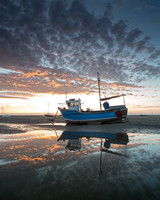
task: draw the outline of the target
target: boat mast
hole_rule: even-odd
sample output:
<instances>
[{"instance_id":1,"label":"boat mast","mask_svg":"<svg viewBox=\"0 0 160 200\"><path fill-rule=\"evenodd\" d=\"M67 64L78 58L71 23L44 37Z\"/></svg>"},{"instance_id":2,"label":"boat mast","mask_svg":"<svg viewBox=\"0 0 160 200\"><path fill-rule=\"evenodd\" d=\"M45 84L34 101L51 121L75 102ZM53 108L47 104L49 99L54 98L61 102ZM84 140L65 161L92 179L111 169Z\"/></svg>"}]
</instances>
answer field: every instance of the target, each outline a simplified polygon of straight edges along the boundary
<instances>
[{"instance_id":1,"label":"boat mast","mask_svg":"<svg viewBox=\"0 0 160 200\"><path fill-rule=\"evenodd\" d=\"M48 104L48 115L49 113L49 102Z\"/></svg>"},{"instance_id":2,"label":"boat mast","mask_svg":"<svg viewBox=\"0 0 160 200\"><path fill-rule=\"evenodd\" d=\"M100 85L100 75L98 71L97 73L97 77L98 83L99 97L100 110L102 110L101 99Z\"/></svg>"},{"instance_id":3,"label":"boat mast","mask_svg":"<svg viewBox=\"0 0 160 200\"><path fill-rule=\"evenodd\" d=\"M3 117L5 114L4 108L2 103L1 105L2 115Z\"/></svg>"}]
</instances>

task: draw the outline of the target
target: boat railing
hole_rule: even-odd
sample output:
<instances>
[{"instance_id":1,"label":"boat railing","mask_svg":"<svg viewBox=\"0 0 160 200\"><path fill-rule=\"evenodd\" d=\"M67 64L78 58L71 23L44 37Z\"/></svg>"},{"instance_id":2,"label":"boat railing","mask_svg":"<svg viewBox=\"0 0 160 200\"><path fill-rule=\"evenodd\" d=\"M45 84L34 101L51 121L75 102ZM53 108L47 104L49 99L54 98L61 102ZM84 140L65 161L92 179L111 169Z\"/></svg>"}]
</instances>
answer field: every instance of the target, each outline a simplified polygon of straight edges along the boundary
<instances>
[{"instance_id":1,"label":"boat railing","mask_svg":"<svg viewBox=\"0 0 160 200\"><path fill-rule=\"evenodd\" d=\"M62 108L66 106L66 104L64 103L58 103L59 106L58 107Z\"/></svg>"},{"instance_id":2,"label":"boat railing","mask_svg":"<svg viewBox=\"0 0 160 200\"><path fill-rule=\"evenodd\" d=\"M117 109L115 110L120 109L125 109L127 107L124 105L119 105L115 106L109 106L109 110L114 110Z\"/></svg>"}]
</instances>

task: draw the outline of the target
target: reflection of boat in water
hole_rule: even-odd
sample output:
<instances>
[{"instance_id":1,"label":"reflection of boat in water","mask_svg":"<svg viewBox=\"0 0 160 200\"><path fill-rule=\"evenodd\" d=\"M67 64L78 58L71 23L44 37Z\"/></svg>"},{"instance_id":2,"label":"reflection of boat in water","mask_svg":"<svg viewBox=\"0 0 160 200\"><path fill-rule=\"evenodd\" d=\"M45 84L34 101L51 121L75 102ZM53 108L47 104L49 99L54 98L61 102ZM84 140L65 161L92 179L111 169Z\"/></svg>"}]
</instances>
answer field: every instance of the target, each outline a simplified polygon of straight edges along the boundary
<instances>
[{"instance_id":1,"label":"reflection of boat in water","mask_svg":"<svg viewBox=\"0 0 160 200\"><path fill-rule=\"evenodd\" d=\"M97 132L93 132L87 131L89 132L83 131L63 131L63 132L60 137L59 137L57 141L64 140L62 141L68 140L68 143L66 147L67 149L72 150L81 149L81 139L84 138L90 139L91 138L96 138L105 139L104 145L105 149L108 149L110 146L110 144L114 144L125 145L129 142L128 135L125 133L115 133Z\"/></svg>"},{"instance_id":2,"label":"reflection of boat in water","mask_svg":"<svg viewBox=\"0 0 160 200\"><path fill-rule=\"evenodd\" d=\"M123 94L121 95L112 96L112 97L101 98L100 89L100 82L99 73L97 73L98 81L99 96L100 104L100 110L96 111L93 111L89 110L83 111L81 108L81 101L79 98L78 100L72 99L66 100L66 102L68 109L64 108L66 107L60 108L61 107L58 108L62 114L64 118L64 120L68 123L74 123L78 124L83 123L89 124L90 123L109 123L117 121L120 121L126 118L127 114L127 109L125 105L109 106L109 104L108 102L104 102L103 104L104 110L102 110L101 100L102 101L104 101L123 96L124 99L124 95Z\"/></svg>"},{"instance_id":3,"label":"reflection of boat in water","mask_svg":"<svg viewBox=\"0 0 160 200\"><path fill-rule=\"evenodd\" d=\"M68 140L68 142L66 146L66 149L68 149L71 151L80 150L81 148L81 144L82 138L90 139L93 138L100 138L100 157L99 176L99 180L101 183L102 173L102 168L103 164L102 159L102 153L106 153L113 154L118 156L122 156L127 157L127 156L123 154L116 151L109 150L111 144L126 145L129 141L129 139L127 133L112 133L100 132L82 131L73 131L65 130L58 139L57 141L63 140L62 141ZM102 149L102 142L104 147ZM103 139L105 140L103 144Z\"/></svg>"}]
</instances>

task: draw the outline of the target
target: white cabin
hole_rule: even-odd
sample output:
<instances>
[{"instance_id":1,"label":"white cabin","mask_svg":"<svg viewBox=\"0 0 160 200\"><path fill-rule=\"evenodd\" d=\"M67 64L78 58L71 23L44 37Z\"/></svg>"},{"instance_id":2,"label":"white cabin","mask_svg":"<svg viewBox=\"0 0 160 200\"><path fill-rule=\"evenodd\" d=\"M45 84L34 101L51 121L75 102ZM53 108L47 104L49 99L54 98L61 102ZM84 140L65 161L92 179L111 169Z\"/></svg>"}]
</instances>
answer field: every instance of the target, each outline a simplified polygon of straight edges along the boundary
<instances>
[{"instance_id":1,"label":"white cabin","mask_svg":"<svg viewBox=\"0 0 160 200\"><path fill-rule=\"evenodd\" d=\"M76 100L74 99L70 99L66 101L67 106L69 110L76 111L82 112L81 111L81 100L80 99Z\"/></svg>"}]
</instances>

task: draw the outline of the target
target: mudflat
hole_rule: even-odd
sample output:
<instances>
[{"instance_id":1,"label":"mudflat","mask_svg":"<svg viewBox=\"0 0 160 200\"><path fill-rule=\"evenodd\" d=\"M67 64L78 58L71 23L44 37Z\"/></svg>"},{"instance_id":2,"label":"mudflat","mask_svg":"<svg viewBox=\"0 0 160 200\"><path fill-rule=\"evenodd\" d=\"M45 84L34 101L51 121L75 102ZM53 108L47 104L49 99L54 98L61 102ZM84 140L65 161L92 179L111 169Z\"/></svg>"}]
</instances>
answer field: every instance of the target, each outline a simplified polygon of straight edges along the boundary
<instances>
[{"instance_id":1,"label":"mudflat","mask_svg":"<svg viewBox=\"0 0 160 200\"><path fill-rule=\"evenodd\" d=\"M53 130L55 129L60 130L64 130L64 128L66 128L70 130L74 130L77 126L77 125L67 125L61 115L59 115L55 118L54 123L52 123L53 119L53 118L43 116L29 115L23 115L25 116L20 116L0 117L0 127L1 125L0 133L5 134L11 134L35 130L41 130L39 129L48 130ZM136 115L129 115L126 120L123 121L123 122L107 124L98 125L94 124L90 125L78 125L78 129L86 131L92 128L96 131L120 132L141 133L145 131L147 133L160 133L160 115L146 115L142 116Z\"/></svg>"}]
</instances>

